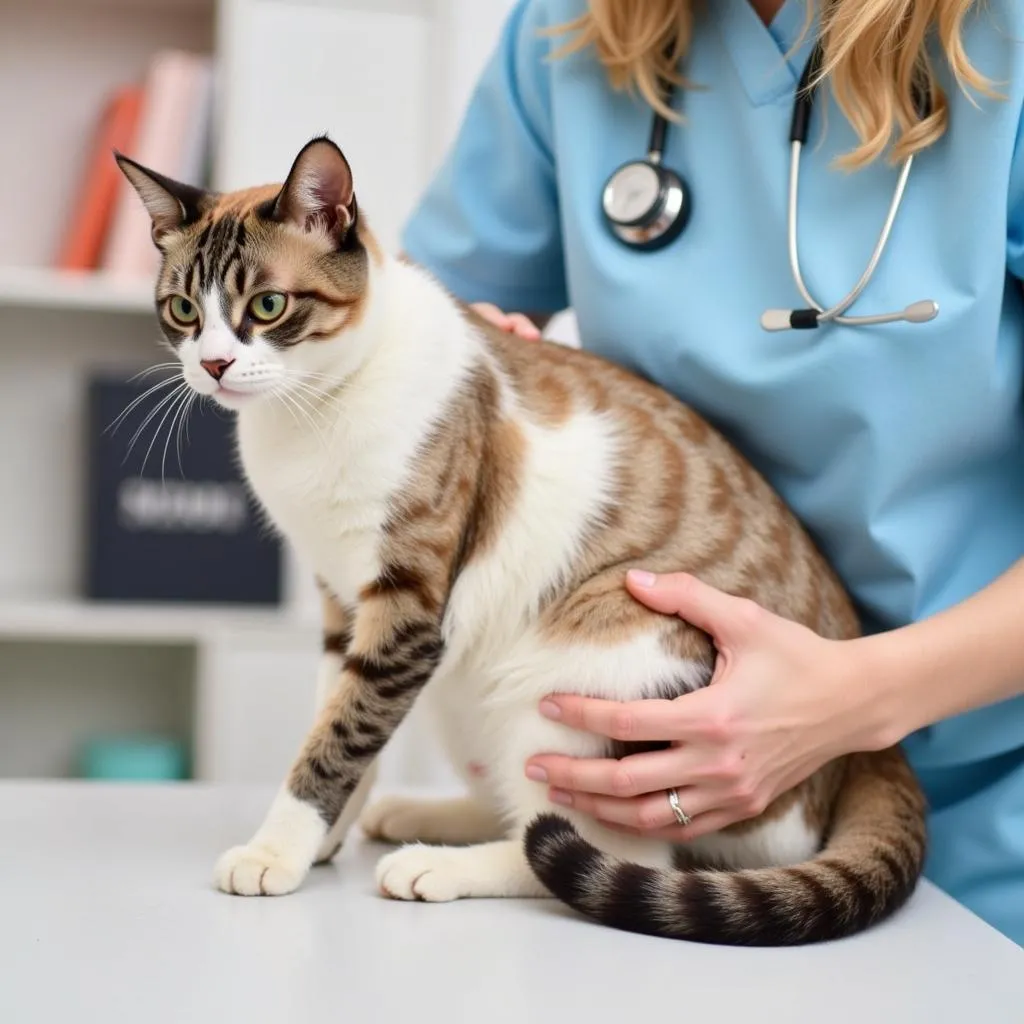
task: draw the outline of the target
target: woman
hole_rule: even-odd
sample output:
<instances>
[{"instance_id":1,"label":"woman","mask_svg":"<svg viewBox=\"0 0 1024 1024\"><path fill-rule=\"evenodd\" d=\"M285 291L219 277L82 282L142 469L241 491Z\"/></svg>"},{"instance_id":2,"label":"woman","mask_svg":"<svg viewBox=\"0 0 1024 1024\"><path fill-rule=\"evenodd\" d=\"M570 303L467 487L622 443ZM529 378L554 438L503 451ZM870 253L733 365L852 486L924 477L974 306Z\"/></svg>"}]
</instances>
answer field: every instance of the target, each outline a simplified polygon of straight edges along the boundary
<instances>
[{"instance_id":1,"label":"woman","mask_svg":"<svg viewBox=\"0 0 1024 1024\"><path fill-rule=\"evenodd\" d=\"M833 755L903 742L931 800L929 878L1017 942L1024 944L1024 307L1017 280L1024 272L1024 161L1018 133L1024 96L1024 4L992 0L975 14L970 0L832 0L809 12L795 0L620 0L521 0L474 94L456 145L405 231L405 251L493 320L530 338L550 313L572 306L584 345L660 383L716 423L763 472L808 526L858 602L868 635L854 642L833 643L687 577L631 577L631 593L654 609L688 619L712 634L721 655L713 686L675 701L622 705L553 695L540 710L573 726L621 738L671 740L671 749L614 762L537 756L524 771L551 786L551 797L623 828L659 833L681 843L754 814ZM819 39L823 73L799 170L799 258L809 290L824 305L848 293L870 259L905 157L915 155L905 195L878 269L848 314L875 314L934 299L939 314L923 322L823 323L816 329L769 333L759 323L765 309L804 306L786 255L791 112L800 77ZM615 237L601 208L605 183L618 166L645 157L653 114L669 81L677 84L663 162L690 184L692 211L680 236L657 250L637 251ZM666 797L674 790L684 814L678 816Z\"/></svg>"}]
</instances>

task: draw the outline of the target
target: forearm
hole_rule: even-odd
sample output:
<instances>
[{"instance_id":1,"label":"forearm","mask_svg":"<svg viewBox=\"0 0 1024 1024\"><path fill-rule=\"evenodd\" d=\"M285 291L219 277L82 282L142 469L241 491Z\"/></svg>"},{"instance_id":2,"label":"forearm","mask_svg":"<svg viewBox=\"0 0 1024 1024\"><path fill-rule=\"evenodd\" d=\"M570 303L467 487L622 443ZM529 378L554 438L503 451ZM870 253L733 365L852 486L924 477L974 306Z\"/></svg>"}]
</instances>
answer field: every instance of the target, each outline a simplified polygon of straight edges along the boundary
<instances>
[{"instance_id":1,"label":"forearm","mask_svg":"<svg viewBox=\"0 0 1024 1024\"><path fill-rule=\"evenodd\" d=\"M887 720L878 726L884 735L895 741L920 728L954 715L1024 694L1024 560L1020 561L993 583L964 602L919 623L858 641L866 676L877 689L879 714Z\"/></svg>"}]
</instances>

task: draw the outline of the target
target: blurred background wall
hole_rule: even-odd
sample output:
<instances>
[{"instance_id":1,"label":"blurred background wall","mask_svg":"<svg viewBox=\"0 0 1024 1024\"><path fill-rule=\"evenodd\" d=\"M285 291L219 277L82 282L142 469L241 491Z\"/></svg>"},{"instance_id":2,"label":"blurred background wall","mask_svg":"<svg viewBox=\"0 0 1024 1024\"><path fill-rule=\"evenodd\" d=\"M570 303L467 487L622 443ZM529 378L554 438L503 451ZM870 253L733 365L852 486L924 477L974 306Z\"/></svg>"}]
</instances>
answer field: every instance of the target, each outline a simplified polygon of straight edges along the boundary
<instances>
[{"instance_id":1,"label":"blurred background wall","mask_svg":"<svg viewBox=\"0 0 1024 1024\"><path fill-rule=\"evenodd\" d=\"M319 642L314 591L301 566L264 535L242 496L230 456L230 425L215 415L189 419L190 438L177 438L180 408L171 400L142 422L170 391L158 389L140 402L114 433L112 417L161 376L130 377L169 357L159 349L151 296L152 256L145 214L110 173L112 144L174 176L227 188L281 179L302 142L327 130L353 162L360 201L388 248L396 247L401 225L451 140L478 72L494 44L511 0L0 0L0 465L0 777L190 778L232 782L278 783L310 719ZM414 714L384 758L384 779L401 785L441 781L449 777Z\"/></svg>"}]
</instances>

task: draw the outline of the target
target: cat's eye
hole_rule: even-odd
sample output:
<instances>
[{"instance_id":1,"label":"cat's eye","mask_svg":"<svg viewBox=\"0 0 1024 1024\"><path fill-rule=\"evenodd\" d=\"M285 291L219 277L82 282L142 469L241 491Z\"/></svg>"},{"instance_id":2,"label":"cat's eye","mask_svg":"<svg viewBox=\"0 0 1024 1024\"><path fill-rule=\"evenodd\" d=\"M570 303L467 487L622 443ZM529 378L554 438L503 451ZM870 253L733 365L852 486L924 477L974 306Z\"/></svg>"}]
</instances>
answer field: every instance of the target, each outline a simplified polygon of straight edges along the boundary
<instances>
[{"instance_id":1,"label":"cat's eye","mask_svg":"<svg viewBox=\"0 0 1024 1024\"><path fill-rule=\"evenodd\" d=\"M172 296L168 303L168 309L171 317L178 325L189 326L195 323L199 317L199 312L195 303L183 296Z\"/></svg>"},{"instance_id":2,"label":"cat's eye","mask_svg":"<svg viewBox=\"0 0 1024 1024\"><path fill-rule=\"evenodd\" d=\"M253 297L249 304L249 310L254 319L264 323L272 322L278 319L284 312L287 305L287 296L278 292L264 292Z\"/></svg>"}]
</instances>

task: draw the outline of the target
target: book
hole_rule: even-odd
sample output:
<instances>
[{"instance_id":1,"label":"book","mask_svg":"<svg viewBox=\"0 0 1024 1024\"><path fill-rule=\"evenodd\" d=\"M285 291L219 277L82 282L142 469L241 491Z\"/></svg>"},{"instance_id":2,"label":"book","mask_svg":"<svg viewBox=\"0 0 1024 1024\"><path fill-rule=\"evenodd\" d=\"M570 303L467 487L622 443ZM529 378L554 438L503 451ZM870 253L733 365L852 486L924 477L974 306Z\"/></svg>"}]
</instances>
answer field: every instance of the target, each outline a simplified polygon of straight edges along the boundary
<instances>
[{"instance_id":1,"label":"book","mask_svg":"<svg viewBox=\"0 0 1024 1024\"><path fill-rule=\"evenodd\" d=\"M130 84L117 89L107 102L94 135L86 164L86 172L76 197L69 224L56 259L58 269L73 271L89 271L97 268L123 178L111 156L111 150L129 151L134 147L143 98L143 90L140 84Z\"/></svg>"},{"instance_id":2,"label":"book","mask_svg":"<svg viewBox=\"0 0 1024 1024\"><path fill-rule=\"evenodd\" d=\"M120 416L154 384L152 375L126 382L121 376L105 372L91 375L88 381L86 517L83 576L84 597L95 600L216 603L267 606L279 606L283 596L283 546L267 524L241 473L236 453L234 420L212 403L192 403L186 433L178 434L173 401L146 421L177 378L168 377L168 386L134 406L115 429Z\"/></svg>"},{"instance_id":3,"label":"book","mask_svg":"<svg viewBox=\"0 0 1024 1024\"><path fill-rule=\"evenodd\" d=\"M124 153L143 165L175 179L198 185L203 164L208 111L211 101L211 63L208 57L176 50L166 50L154 55L147 72L142 109L135 146ZM150 218L138 196L126 181L121 181L109 236L101 261L102 268L115 276L153 278L158 268L158 255L152 243Z\"/></svg>"}]
</instances>

